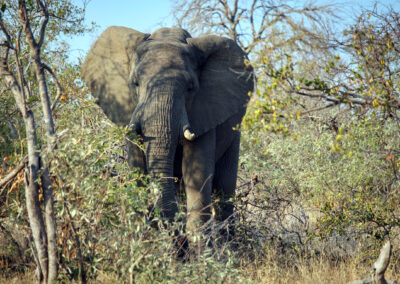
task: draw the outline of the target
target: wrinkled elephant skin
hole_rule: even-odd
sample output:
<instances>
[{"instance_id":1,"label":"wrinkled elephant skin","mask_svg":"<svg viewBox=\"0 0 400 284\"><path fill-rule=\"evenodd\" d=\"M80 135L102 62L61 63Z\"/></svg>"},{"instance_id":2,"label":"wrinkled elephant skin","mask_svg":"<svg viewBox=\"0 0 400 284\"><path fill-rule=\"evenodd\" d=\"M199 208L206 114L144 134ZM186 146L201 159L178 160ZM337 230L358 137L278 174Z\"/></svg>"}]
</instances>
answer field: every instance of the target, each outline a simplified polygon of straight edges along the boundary
<instances>
[{"instance_id":1,"label":"wrinkled elephant skin","mask_svg":"<svg viewBox=\"0 0 400 284\"><path fill-rule=\"evenodd\" d=\"M160 207L163 215L166 219L172 221L178 211L173 177L181 178L187 199L187 230L195 231L211 217L211 195L214 191L218 201L216 208L216 220L221 221L225 220L233 214L232 199L236 185L240 134L236 126L241 123L249 98L249 94L253 89L253 70L246 60L246 55L234 41L223 37L207 35L193 39L187 31L177 28L162 28L151 34L144 34L129 28L113 26L104 31L89 51L81 71L83 79L110 120L119 125L128 125L144 139L145 154L131 143L128 160L131 166L137 167L155 177L164 177L159 181L162 187Z\"/></svg>"}]
</instances>

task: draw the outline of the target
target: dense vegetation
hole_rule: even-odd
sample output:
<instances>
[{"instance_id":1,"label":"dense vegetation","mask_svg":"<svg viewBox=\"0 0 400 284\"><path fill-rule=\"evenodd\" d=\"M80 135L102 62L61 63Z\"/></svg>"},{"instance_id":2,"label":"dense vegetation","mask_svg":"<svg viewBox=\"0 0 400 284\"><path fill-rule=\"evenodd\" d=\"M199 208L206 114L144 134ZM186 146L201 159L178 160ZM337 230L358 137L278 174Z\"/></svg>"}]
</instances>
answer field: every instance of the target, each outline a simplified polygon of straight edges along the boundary
<instances>
[{"instance_id":1,"label":"dense vegetation","mask_svg":"<svg viewBox=\"0 0 400 284\"><path fill-rule=\"evenodd\" d=\"M58 43L60 34L87 32L81 18L72 18L84 13L68 1L41 1L49 5L51 14L41 59L54 71L46 77L51 101L59 100L53 112L55 130L54 147L48 152L46 130L39 95L38 81L29 58L30 46L15 47L7 65L14 71L21 65L29 92L26 103L35 115L38 147L48 161L53 192L60 280L117 281L145 283L150 282L190 282L201 283L228 282L305 283L310 282L341 283L365 276L384 241L391 240L393 245L392 262L388 276L395 279L400 272L400 119L399 72L400 48L400 14L394 9L377 6L373 11L364 11L352 22L337 27L341 32L333 36L318 25L321 15L334 15L333 9L293 9L282 4L283 10L273 10L265 22L272 30L256 27L255 37L238 38L246 47L257 74L257 92L253 94L243 126L238 188L236 198L236 238L229 243L216 239L212 248L201 248L185 262L175 260L172 229L158 226L158 212L154 207L159 191L157 183L128 168L123 142L127 130L113 125L101 111L79 78L79 65L69 63L65 46ZM35 266L35 252L26 209L24 174L22 170L0 186L0 279L32 279ZM24 120L3 75L0 79L0 181L18 166L28 152ZM15 39L26 36L17 26L17 1L1 1L2 39L7 26ZM298 13L292 20L276 25L275 13ZM26 1L29 11L35 15L40 10L33 1ZM242 7L242 21L251 19L251 8ZM241 36L234 26L230 31L216 30L227 35ZM319 21L293 23L303 16ZM37 197L43 203L43 190L41 186ZM1 45L0 55L5 58L5 46ZM33 31L40 32L39 20ZM201 25L203 20L199 19L191 25ZM281 30L291 37L281 38ZM174 224L179 231L182 224Z\"/></svg>"}]
</instances>

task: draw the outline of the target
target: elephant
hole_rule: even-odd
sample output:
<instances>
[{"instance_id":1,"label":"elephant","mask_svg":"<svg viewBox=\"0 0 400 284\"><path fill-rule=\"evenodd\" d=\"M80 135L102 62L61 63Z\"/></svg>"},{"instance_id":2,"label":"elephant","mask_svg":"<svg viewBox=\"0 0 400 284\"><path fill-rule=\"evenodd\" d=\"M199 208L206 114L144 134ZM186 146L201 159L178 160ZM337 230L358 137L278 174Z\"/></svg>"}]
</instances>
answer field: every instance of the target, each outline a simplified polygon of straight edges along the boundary
<instances>
[{"instance_id":1,"label":"elephant","mask_svg":"<svg viewBox=\"0 0 400 284\"><path fill-rule=\"evenodd\" d=\"M161 189L159 204L160 212L167 223L175 220L178 209L175 181L179 179L186 193L186 231L196 231L209 221L212 214L218 222L232 217L234 209L232 200L236 186L238 166L240 137L239 126L246 111L247 104L254 85L254 74L245 52L231 39L214 35L207 35L192 37L186 30L179 28L161 28L150 34L142 33L130 28L112 25L103 32L90 49L81 68L81 76L107 117L117 125L128 126L143 139L144 151L131 143L129 147L128 160L130 166L139 168L152 177L158 178ZM216 196L215 206L216 210L211 209L213 196Z\"/></svg>"}]
</instances>

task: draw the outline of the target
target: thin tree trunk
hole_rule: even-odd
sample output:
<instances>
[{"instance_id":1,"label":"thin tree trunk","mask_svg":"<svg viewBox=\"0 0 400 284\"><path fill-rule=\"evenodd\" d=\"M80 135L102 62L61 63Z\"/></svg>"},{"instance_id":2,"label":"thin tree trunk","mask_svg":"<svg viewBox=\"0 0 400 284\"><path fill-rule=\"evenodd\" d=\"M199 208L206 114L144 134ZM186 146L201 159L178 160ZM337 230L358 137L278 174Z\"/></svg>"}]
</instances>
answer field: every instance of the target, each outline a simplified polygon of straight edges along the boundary
<instances>
[{"instance_id":1,"label":"thin tree trunk","mask_svg":"<svg viewBox=\"0 0 400 284\"><path fill-rule=\"evenodd\" d=\"M12 92L18 107L23 117L25 125L28 150L28 165L25 171L25 189L26 201L29 223L32 231L32 235L37 252L36 262L37 262L39 281L46 284L48 277L48 261L47 240L47 236L39 201L39 186L38 181L40 166L40 158L38 150L35 124L33 112L27 108L24 90L18 83L17 79L15 77L9 70L7 63L7 57L3 57L1 62L0 69L0 74L4 78L6 83ZM8 55L8 50L5 54Z\"/></svg>"},{"instance_id":2,"label":"thin tree trunk","mask_svg":"<svg viewBox=\"0 0 400 284\"><path fill-rule=\"evenodd\" d=\"M54 202L53 191L50 178L49 166L49 162L46 155L43 155L42 164L43 170L42 177L42 183L44 199L45 219L46 229L48 240L49 273L48 283L57 278L58 267L57 248L56 226L54 208ZM40 59L39 52L35 51L35 55L34 62L36 74L39 82L39 89L46 128L47 136L47 153L48 155L53 148L52 143L55 137L54 123L51 108L45 74Z\"/></svg>"},{"instance_id":3,"label":"thin tree trunk","mask_svg":"<svg viewBox=\"0 0 400 284\"><path fill-rule=\"evenodd\" d=\"M46 167L42 176L42 185L44 193L44 204L45 212L44 210L45 217L46 229L48 241L49 273L48 281L49 283L57 278L58 268L57 247L56 226L54 208L54 204L53 191L51 185L50 176L48 167Z\"/></svg>"},{"instance_id":4,"label":"thin tree trunk","mask_svg":"<svg viewBox=\"0 0 400 284\"><path fill-rule=\"evenodd\" d=\"M48 92L47 83L44 68L41 62L41 57L40 59L39 51L35 51L31 56L34 60L35 72L38 79L39 87L39 91L41 98L42 108L44 116L44 120L46 125L46 130L47 134L51 139L55 133L54 124L51 107L50 100ZM48 143L49 146L52 143Z\"/></svg>"},{"instance_id":5,"label":"thin tree trunk","mask_svg":"<svg viewBox=\"0 0 400 284\"><path fill-rule=\"evenodd\" d=\"M49 20L49 13L46 1L36 0L37 10L42 13L43 19L40 25L38 40L36 40L31 27L25 0L18 0L18 10L20 22L26 37L26 41L30 49L30 54L34 67L36 77L38 82L47 134L47 142L46 151L40 155L37 143L35 123L33 112L28 109L25 94L28 90L19 58L20 46L20 37L18 36L14 47L12 47L12 40L0 14L0 27L5 37L5 50L0 67L0 74L4 76L6 82L12 91L18 106L23 116L25 124L28 148L28 166L25 173L26 197L28 215L33 237L37 251L37 262L40 282L49 283L57 278L57 262L56 229L54 209L54 201L49 170L49 163L46 158L51 149L55 134L54 126L44 67L41 61L40 55L45 36L46 27ZM16 57L18 81L9 68L7 60L11 48L13 49ZM44 221L39 199L39 190L40 186L38 180L40 176L43 190L44 204Z\"/></svg>"},{"instance_id":6,"label":"thin tree trunk","mask_svg":"<svg viewBox=\"0 0 400 284\"><path fill-rule=\"evenodd\" d=\"M47 142L46 152L49 154L52 148L52 140L54 140L55 132L53 119L44 66L41 61L40 52L45 35L45 29L48 22L49 16L46 4L39 1L37 2L45 19L42 21L41 30L39 36L39 41L36 41L32 32L28 18L26 14L26 9L25 2L20 0L20 17L26 34L27 42L30 47L30 55L32 59L36 75L39 85L39 91L41 99L43 115L46 126ZM54 203L53 192L50 179L49 162L46 155L42 155L42 184L44 197L45 219L46 229L48 240L49 274L48 282L51 282L56 279L58 270L56 234L56 226L54 208Z\"/></svg>"},{"instance_id":7,"label":"thin tree trunk","mask_svg":"<svg viewBox=\"0 0 400 284\"><path fill-rule=\"evenodd\" d=\"M37 142L35 130L35 124L32 111L28 110L24 119L25 123L28 148L28 157L29 161L25 176L25 182L26 186L25 188L26 200L28 215L33 237L37 249L39 262L39 267L43 278L39 280L46 284L48 277L48 261L47 240L47 236L44 223L39 201L39 186L38 181L40 165L40 161L37 146Z\"/></svg>"}]
</instances>

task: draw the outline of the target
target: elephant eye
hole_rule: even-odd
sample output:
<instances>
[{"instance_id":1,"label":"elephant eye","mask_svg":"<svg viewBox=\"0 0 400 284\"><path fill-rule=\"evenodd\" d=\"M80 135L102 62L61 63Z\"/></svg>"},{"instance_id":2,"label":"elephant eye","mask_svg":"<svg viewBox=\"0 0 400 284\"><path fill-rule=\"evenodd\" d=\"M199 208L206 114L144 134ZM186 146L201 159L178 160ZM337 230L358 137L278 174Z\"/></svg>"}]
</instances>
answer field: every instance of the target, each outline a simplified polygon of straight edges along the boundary
<instances>
[{"instance_id":1,"label":"elephant eye","mask_svg":"<svg viewBox=\"0 0 400 284\"><path fill-rule=\"evenodd\" d=\"M139 82L136 77L131 77L131 83L130 81L131 86L136 87L140 86L139 85Z\"/></svg>"},{"instance_id":2,"label":"elephant eye","mask_svg":"<svg viewBox=\"0 0 400 284\"><path fill-rule=\"evenodd\" d=\"M190 92L194 90L194 85L193 81L191 81L188 86L187 90Z\"/></svg>"}]
</instances>

